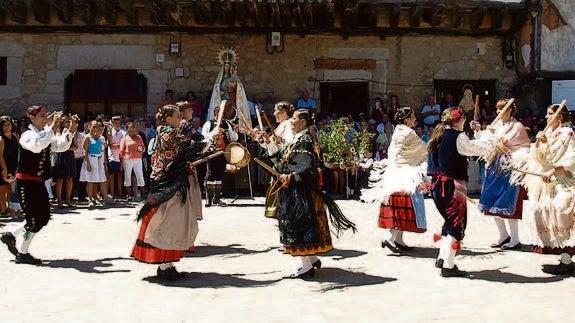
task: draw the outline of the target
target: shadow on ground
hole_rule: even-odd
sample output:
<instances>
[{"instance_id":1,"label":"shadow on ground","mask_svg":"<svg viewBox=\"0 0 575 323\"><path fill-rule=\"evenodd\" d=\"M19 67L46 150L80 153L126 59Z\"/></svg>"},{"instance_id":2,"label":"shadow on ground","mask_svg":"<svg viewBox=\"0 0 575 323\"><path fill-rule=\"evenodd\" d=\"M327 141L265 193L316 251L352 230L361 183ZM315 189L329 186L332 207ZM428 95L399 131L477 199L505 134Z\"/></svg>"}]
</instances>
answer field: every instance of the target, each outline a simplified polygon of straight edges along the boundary
<instances>
[{"instance_id":1,"label":"shadow on ground","mask_svg":"<svg viewBox=\"0 0 575 323\"><path fill-rule=\"evenodd\" d=\"M308 280L321 283L318 289L322 292L325 292L333 290L343 290L351 287L355 287L381 284L398 280L395 278L389 278L371 275L360 272L350 271L338 268L322 268L315 271L315 277Z\"/></svg>"},{"instance_id":2,"label":"shadow on ground","mask_svg":"<svg viewBox=\"0 0 575 323\"><path fill-rule=\"evenodd\" d=\"M348 258L353 258L362 256L366 254L367 254L367 252L355 250L348 250L333 248L335 249L333 249L327 253L320 256L326 256L330 257L334 260L342 260Z\"/></svg>"},{"instance_id":3,"label":"shadow on ground","mask_svg":"<svg viewBox=\"0 0 575 323\"><path fill-rule=\"evenodd\" d=\"M473 272L468 272L468 274L465 278L472 280L482 280L494 282L499 282L508 284L511 283L548 283L560 281L570 277L571 276L560 276L538 277L534 277L524 276L520 275L501 271L502 268L487 270Z\"/></svg>"},{"instance_id":4,"label":"shadow on ground","mask_svg":"<svg viewBox=\"0 0 575 323\"><path fill-rule=\"evenodd\" d=\"M124 272L129 272L131 271L126 269L118 270L102 270L98 268L109 268L113 266L112 261L119 260L129 260L132 258L125 258L121 257L119 258L106 258L94 260L63 259L59 260L44 260L42 265L46 267L59 268L68 268L75 269L81 272L90 273L103 274L107 273Z\"/></svg>"},{"instance_id":5,"label":"shadow on ground","mask_svg":"<svg viewBox=\"0 0 575 323\"><path fill-rule=\"evenodd\" d=\"M243 274L229 274L184 272L185 277L177 281L167 281L159 279L157 276L151 276L142 279L146 281L166 286L189 288L212 288L235 287L257 287L266 286L280 281L282 279L270 280L254 280L242 278Z\"/></svg>"},{"instance_id":6,"label":"shadow on ground","mask_svg":"<svg viewBox=\"0 0 575 323\"><path fill-rule=\"evenodd\" d=\"M261 253L266 253L277 248L271 247L263 250L259 250L245 249L242 245L238 244L231 244L233 245L221 246L214 246L210 245L204 246L197 246L196 251L192 253L187 253L185 257L205 257L217 255L225 255L229 257L237 257L243 255Z\"/></svg>"},{"instance_id":7,"label":"shadow on ground","mask_svg":"<svg viewBox=\"0 0 575 323\"><path fill-rule=\"evenodd\" d=\"M407 251L403 251L400 253L390 253L389 256L403 257L418 258L429 258L433 259L437 258L439 250L438 248L415 247L411 250ZM458 256L462 258L467 257L478 257L478 259L486 259L491 258L500 251L493 249L473 249L464 249L457 252L456 261Z\"/></svg>"}]
</instances>

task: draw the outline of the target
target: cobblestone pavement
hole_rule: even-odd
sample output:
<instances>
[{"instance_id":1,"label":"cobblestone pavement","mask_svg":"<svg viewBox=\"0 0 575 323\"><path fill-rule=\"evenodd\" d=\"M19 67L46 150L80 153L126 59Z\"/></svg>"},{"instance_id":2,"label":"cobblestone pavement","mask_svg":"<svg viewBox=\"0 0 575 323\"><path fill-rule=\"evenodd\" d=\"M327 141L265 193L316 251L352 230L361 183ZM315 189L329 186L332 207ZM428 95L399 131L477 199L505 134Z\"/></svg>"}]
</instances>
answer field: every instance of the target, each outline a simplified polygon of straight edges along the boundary
<instances>
[{"instance_id":1,"label":"cobblestone pavement","mask_svg":"<svg viewBox=\"0 0 575 323\"><path fill-rule=\"evenodd\" d=\"M310 281L281 279L297 271L299 260L278 252L279 240L275 221L263 217L263 197L252 199L238 199L231 206L205 208L195 251L175 265L187 275L182 281L166 283L155 279L156 266L135 262L129 255L139 228L134 217L136 204L121 204L103 209L76 208L66 213L55 211L49 224L34 240L30 250L34 256L44 260L41 266L17 264L4 245L0 245L0 322L349 322L355 320L362 322L401 322L454 321L485 322L522 321L526 322L569 321L574 319L569 301L575 299L575 280L571 277L554 277L540 271L541 264L557 262L558 256L532 254L527 246L518 251L501 251L488 247L498 237L493 220L481 215L470 203L468 227L463 249L455 259L459 267L471 273L466 278L442 278L434 265L437 247L432 238L443 222L431 200L427 199L428 232L421 234L404 234L404 240L415 250L398 255L380 247L385 231L376 226L378 206L345 199L337 201L345 212L357 225L359 231L354 235L348 232L334 239L335 250L321 257L323 266ZM528 218L520 224L521 240L529 241ZM19 223L0 219L0 232L11 230Z\"/></svg>"}]
</instances>

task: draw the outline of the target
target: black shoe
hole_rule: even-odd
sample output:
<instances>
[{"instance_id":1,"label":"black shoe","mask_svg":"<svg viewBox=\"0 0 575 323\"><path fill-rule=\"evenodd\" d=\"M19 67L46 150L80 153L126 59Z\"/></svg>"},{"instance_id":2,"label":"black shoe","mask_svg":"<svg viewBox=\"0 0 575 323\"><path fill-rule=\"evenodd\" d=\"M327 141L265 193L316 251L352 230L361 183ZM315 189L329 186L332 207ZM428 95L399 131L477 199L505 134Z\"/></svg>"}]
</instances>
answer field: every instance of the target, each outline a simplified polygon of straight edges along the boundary
<instances>
[{"instance_id":1,"label":"black shoe","mask_svg":"<svg viewBox=\"0 0 575 323\"><path fill-rule=\"evenodd\" d=\"M319 259L313 263L312 266L317 269L320 269L322 264L320 260Z\"/></svg>"},{"instance_id":2,"label":"black shoe","mask_svg":"<svg viewBox=\"0 0 575 323\"><path fill-rule=\"evenodd\" d=\"M173 266L169 268L164 270L163 270L158 267L157 272L157 277L161 279L171 281L175 281L181 279L185 276L185 274L178 272Z\"/></svg>"},{"instance_id":3,"label":"black shoe","mask_svg":"<svg viewBox=\"0 0 575 323\"><path fill-rule=\"evenodd\" d=\"M8 249L14 256L18 256L18 251L15 244L16 244L16 240L13 234L9 232L6 232L1 235L0 239L3 243L7 245Z\"/></svg>"},{"instance_id":4,"label":"black shoe","mask_svg":"<svg viewBox=\"0 0 575 323\"><path fill-rule=\"evenodd\" d=\"M460 270L459 270L457 266L454 266L454 267L450 269L446 268L442 268L441 271L441 276L444 277L462 277L468 274L467 273L467 272Z\"/></svg>"},{"instance_id":5,"label":"black shoe","mask_svg":"<svg viewBox=\"0 0 575 323\"><path fill-rule=\"evenodd\" d=\"M311 269L301 274L295 274L288 277L288 278L293 279L302 279L313 278L315 275L315 271L313 267Z\"/></svg>"},{"instance_id":6,"label":"black shoe","mask_svg":"<svg viewBox=\"0 0 575 323\"><path fill-rule=\"evenodd\" d=\"M561 263L558 265L545 265L542 271L549 274L556 275L571 275L575 273L575 264L573 263L567 264Z\"/></svg>"},{"instance_id":7,"label":"black shoe","mask_svg":"<svg viewBox=\"0 0 575 323\"><path fill-rule=\"evenodd\" d=\"M212 203L210 199L209 198L206 202L205 207L211 207L212 205Z\"/></svg>"},{"instance_id":8,"label":"black shoe","mask_svg":"<svg viewBox=\"0 0 575 323\"><path fill-rule=\"evenodd\" d=\"M435 263L435 267L438 268L443 268L444 260L442 259L437 259Z\"/></svg>"},{"instance_id":9,"label":"black shoe","mask_svg":"<svg viewBox=\"0 0 575 323\"><path fill-rule=\"evenodd\" d=\"M403 244L396 242L395 243L396 247L400 249L401 250L407 251L412 250L413 250L413 247L410 247L404 244Z\"/></svg>"},{"instance_id":10,"label":"black shoe","mask_svg":"<svg viewBox=\"0 0 575 323\"><path fill-rule=\"evenodd\" d=\"M39 259L37 259L32 256L28 253L24 254L22 253L18 253L16 254L15 263L21 264L25 264L38 265L42 263L43 262Z\"/></svg>"},{"instance_id":11,"label":"black shoe","mask_svg":"<svg viewBox=\"0 0 575 323\"><path fill-rule=\"evenodd\" d=\"M490 247L495 248L500 248L505 244L510 242L511 238L509 237L508 237L505 239L500 243L495 243L491 245L490 246Z\"/></svg>"},{"instance_id":12,"label":"black shoe","mask_svg":"<svg viewBox=\"0 0 575 323\"><path fill-rule=\"evenodd\" d=\"M518 243L513 246L502 245L501 248L503 250L517 250L521 248L522 246L522 244L518 242Z\"/></svg>"},{"instance_id":13,"label":"black shoe","mask_svg":"<svg viewBox=\"0 0 575 323\"><path fill-rule=\"evenodd\" d=\"M399 248L396 247L392 245L386 240L383 240L381 244L382 248L386 248L386 247L390 249L391 251L395 253L399 253L400 252Z\"/></svg>"},{"instance_id":14,"label":"black shoe","mask_svg":"<svg viewBox=\"0 0 575 323\"><path fill-rule=\"evenodd\" d=\"M217 206L223 206L221 207L227 206L227 203L226 203L219 199L215 200L214 200L213 204Z\"/></svg>"}]
</instances>

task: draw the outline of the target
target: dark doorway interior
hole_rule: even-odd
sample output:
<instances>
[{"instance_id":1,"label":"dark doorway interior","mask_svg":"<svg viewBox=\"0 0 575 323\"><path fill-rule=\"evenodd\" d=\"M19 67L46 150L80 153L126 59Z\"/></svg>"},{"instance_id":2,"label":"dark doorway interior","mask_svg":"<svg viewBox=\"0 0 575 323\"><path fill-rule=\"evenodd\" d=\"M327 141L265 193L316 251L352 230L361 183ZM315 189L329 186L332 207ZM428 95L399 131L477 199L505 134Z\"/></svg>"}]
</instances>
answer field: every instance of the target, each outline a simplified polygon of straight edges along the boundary
<instances>
[{"instance_id":1,"label":"dark doorway interior","mask_svg":"<svg viewBox=\"0 0 575 323\"><path fill-rule=\"evenodd\" d=\"M78 114L82 118L89 110L94 116L104 113L109 115L120 113L134 117L139 117L145 115L146 110L147 92L147 80L142 74L138 74L136 70L77 70L68 76L65 81L65 99L67 108L70 113Z\"/></svg>"},{"instance_id":2,"label":"dark doorway interior","mask_svg":"<svg viewBox=\"0 0 575 323\"><path fill-rule=\"evenodd\" d=\"M445 98L446 94L450 93L453 95L455 103L459 103L463 96L464 88L470 87L472 89L474 101L476 95L480 95L480 107L481 107L485 99L490 99L492 107L493 108L496 101L504 96L496 97L496 80L446 80L434 79L434 85L436 102L441 105L445 102Z\"/></svg>"},{"instance_id":3,"label":"dark doorway interior","mask_svg":"<svg viewBox=\"0 0 575 323\"><path fill-rule=\"evenodd\" d=\"M320 96L321 112L330 114L335 113L339 116L344 116L350 113L354 113L354 116L362 112L367 112L369 96L368 82L320 82Z\"/></svg>"}]
</instances>

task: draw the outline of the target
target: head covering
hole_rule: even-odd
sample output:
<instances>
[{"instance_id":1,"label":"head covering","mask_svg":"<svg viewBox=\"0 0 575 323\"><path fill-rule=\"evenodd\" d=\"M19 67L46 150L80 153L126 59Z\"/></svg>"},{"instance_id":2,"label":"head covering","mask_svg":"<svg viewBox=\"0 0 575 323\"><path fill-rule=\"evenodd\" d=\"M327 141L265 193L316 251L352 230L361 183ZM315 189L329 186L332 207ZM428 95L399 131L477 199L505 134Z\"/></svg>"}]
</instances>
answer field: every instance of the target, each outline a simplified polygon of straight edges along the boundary
<instances>
[{"instance_id":1,"label":"head covering","mask_svg":"<svg viewBox=\"0 0 575 323\"><path fill-rule=\"evenodd\" d=\"M461 118L465 116L465 114L462 108L460 107L456 107L458 108L451 108L444 110L441 117L441 121L449 125L453 125L458 122Z\"/></svg>"},{"instance_id":2,"label":"head covering","mask_svg":"<svg viewBox=\"0 0 575 323\"><path fill-rule=\"evenodd\" d=\"M403 123L404 120L408 118L412 115L413 111L411 108L412 107L400 107L395 114L394 119L399 122Z\"/></svg>"},{"instance_id":3,"label":"head covering","mask_svg":"<svg viewBox=\"0 0 575 323\"><path fill-rule=\"evenodd\" d=\"M35 106L30 106L26 111L26 116L29 117L34 116L34 117L39 113L43 111L45 112L46 110L45 106L39 106L33 105Z\"/></svg>"}]
</instances>

